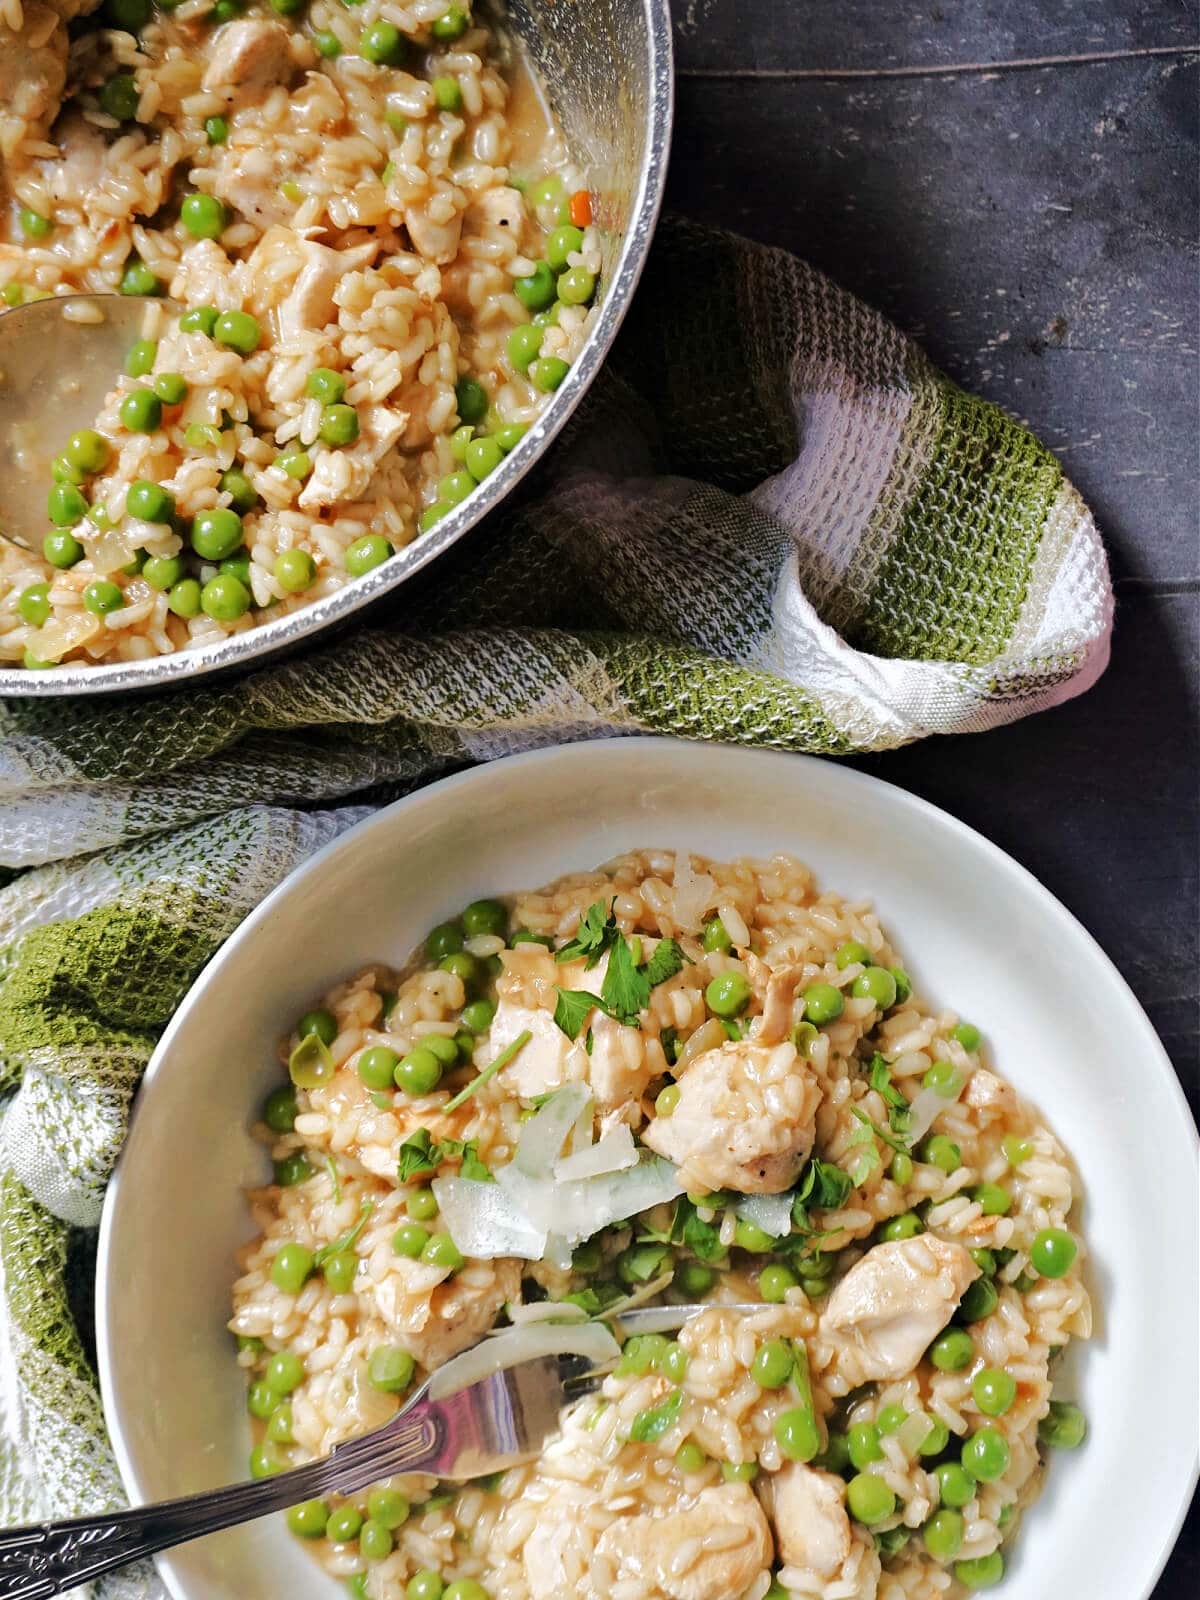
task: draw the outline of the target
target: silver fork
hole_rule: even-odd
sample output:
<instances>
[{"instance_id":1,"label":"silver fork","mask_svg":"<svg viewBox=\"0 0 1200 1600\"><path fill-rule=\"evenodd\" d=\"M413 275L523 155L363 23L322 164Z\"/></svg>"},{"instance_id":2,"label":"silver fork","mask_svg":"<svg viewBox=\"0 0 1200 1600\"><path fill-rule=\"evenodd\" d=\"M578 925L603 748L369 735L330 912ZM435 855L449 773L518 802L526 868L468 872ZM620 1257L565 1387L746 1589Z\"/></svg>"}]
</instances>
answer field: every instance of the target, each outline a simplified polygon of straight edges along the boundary
<instances>
[{"instance_id":1,"label":"silver fork","mask_svg":"<svg viewBox=\"0 0 1200 1600\"><path fill-rule=\"evenodd\" d=\"M439 1400L430 1399L428 1379L384 1427L336 1446L327 1457L277 1475L123 1511L0 1531L0 1600L44 1600L164 1549L327 1494L350 1494L381 1479L407 1472L460 1480L489 1475L535 1457L558 1427L563 1406L597 1389L605 1373L577 1356L542 1356L492 1374ZM704 1306L688 1305L637 1309L619 1318L625 1334L675 1329Z\"/></svg>"}]
</instances>

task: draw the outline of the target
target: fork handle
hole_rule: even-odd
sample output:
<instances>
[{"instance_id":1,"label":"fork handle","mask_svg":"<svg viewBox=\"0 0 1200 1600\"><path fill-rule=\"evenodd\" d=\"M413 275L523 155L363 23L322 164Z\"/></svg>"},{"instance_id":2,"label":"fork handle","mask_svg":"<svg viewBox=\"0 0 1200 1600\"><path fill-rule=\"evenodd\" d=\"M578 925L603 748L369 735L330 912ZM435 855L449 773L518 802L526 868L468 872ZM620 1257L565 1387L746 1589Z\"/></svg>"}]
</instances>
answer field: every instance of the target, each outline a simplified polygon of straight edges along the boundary
<instances>
[{"instance_id":1,"label":"fork handle","mask_svg":"<svg viewBox=\"0 0 1200 1600\"><path fill-rule=\"evenodd\" d=\"M0 1530L0 1600L47 1600L110 1571L187 1541L234 1526L330 1492L348 1493L401 1471L415 1471L437 1456L440 1428L432 1407L413 1407L409 1427L401 1427L382 1444L377 1436L368 1435L339 1446L330 1456L277 1475L123 1511Z\"/></svg>"}]
</instances>

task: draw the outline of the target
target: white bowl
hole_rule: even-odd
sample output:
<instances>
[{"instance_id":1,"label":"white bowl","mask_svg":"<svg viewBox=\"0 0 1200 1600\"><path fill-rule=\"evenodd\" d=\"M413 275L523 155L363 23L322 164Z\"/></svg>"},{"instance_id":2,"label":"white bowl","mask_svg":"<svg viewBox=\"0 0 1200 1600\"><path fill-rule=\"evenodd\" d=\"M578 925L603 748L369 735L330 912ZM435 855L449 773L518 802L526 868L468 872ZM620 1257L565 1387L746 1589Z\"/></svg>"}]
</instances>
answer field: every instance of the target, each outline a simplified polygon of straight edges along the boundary
<instances>
[{"instance_id":1,"label":"white bowl","mask_svg":"<svg viewBox=\"0 0 1200 1600\"><path fill-rule=\"evenodd\" d=\"M1037 1103L1078 1162L1086 1190L1084 1218L1098 1312L1096 1338L1074 1350L1072 1378L1091 1425L1085 1448L1054 1458L1043 1495L1015 1541L1004 1600L1041 1600L1052 1594L1139 1600L1148 1595L1178 1530L1195 1477L1197 1275L1195 1132L1166 1055L1129 989L1089 935L1027 872L971 830L909 794L827 761L731 748L635 738L557 748L494 763L436 784L378 813L314 856L269 897L206 968L161 1041L146 1074L129 1138L106 1202L100 1240L97 1322L103 1400L123 1478L135 1503L190 1492L243 1477L250 1443L242 1383L226 1328L234 1249L250 1232L240 1188L264 1176L266 1160L246 1132L256 1107L278 1077L276 1038L328 983L375 959L403 960L429 927L477 896L537 884L637 846L685 847L720 858L794 851L833 889L872 898L923 992L971 1017L983 1030L999 1070ZM306 1600L342 1594L275 1518L183 1547L159 1561L175 1600Z\"/></svg>"}]
</instances>

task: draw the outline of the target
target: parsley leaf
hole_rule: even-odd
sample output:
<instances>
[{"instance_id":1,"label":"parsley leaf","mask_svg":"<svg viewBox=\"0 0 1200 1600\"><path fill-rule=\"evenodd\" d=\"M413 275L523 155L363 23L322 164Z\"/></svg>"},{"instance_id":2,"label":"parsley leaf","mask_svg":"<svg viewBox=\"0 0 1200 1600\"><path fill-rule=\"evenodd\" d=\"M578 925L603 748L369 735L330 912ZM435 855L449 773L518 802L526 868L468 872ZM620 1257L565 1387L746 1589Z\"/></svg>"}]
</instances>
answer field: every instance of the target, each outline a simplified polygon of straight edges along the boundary
<instances>
[{"instance_id":1,"label":"parsley leaf","mask_svg":"<svg viewBox=\"0 0 1200 1600\"><path fill-rule=\"evenodd\" d=\"M904 1095L892 1082L890 1067L883 1055L876 1051L869 1062L869 1083L881 1096L889 1108L888 1113L889 1124L893 1133L897 1135L907 1134L911 1130L912 1120L910 1104Z\"/></svg>"},{"instance_id":2,"label":"parsley leaf","mask_svg":"<svg viewBox=\"0 0 1200 1600\"><path fill-rule=\"evenodd\" d=\"M617 938L617 925L611 907L606 911L604 901L597 901L590 906L577 927L575 937L555 953L555 961L562 963L587 956L587 968L595 967L605 950Z\"/></svg>"},{"instance_id":3,"label":"parsley leaf","mask_svg":"<svg viewBox=\"0 0 1200 1600\"><path fill-rule=\"evenodd\" d=\"M686 1207L685 1219L682 1226L682 1243L701 1261L711 1261L722 1256L725 1252L720 1240L719 1226L699 1219L694 1206L685 1198L679 1202L681 1208Z\"/></svg>"},{"instance_id":4,"label":"parsley leaf","mask_svg":"<svg viewBox=\"0 0 1200 1600\"><path fill-rule=\"evenodd\" d=\"M360 1204L360 1213L357 1221L337 1239L323 1246L315 1252L314 1263L318 1269L334 1255L351 1249L364 1227L374 1208L374 1202L364 1199Z\"/></svg>"},{"instance_id":5,"label":"parsley leaf","mask_svg":"<svg viewBox=\"0 0 1200 1600\"><path fill-rule=\"evenodd\" d=\"M882 1141L898 1153L907 1153L908 1147L904 1141L878 1125L857 1107L851 1107L852 1115L856 1118L870 1130ZM849 1142L854 1143L861 1142L861 1135L852 1135Z\"/></svg>"},{"instance_id":6,"label":"parsley leaf","mask_svg":"<svg viewBox=\"0 0 1200 1600\"><path fill-rule=\"evenodd\" d=\"M660 940L650 958L640 969L650 989L677 974L688 960L677 941L668 938Z\"/></svg>"},{"instance_id":7,"label":"parsley leaf","mask_svg":"<svg viewBox=\"0 0 1200 1600\"><path fill-rule=\"evenodd\" d=\"M557 999L554 1012L554 1022L571 1040L577 1039L590 1012L595 1008L607 1011L607 1007L601 997L584 990L565 990L556 985Z\"/></svg>"},{"instance_id":8,"label":"parsley leaf","mask_svg":"<svg viewBox=\"0 0 1200 1600\"><path fill-rule=\"evenodd\" d=\"M793 1223L803 1232L812 1232L810 1209L838 1209L845 1201L853 1186L852 1177L837 1165L814 1158L807 1165L803 1177L794 1194L792 1210Z\"/></svg>"},{"instance_id":9,"label":"parsley leaf","mask_svg":"<svg viewBox=\"0 0 1200 1600\"><path fill-rule=\"evenodd\" d=\"M473 1080L449 1100L442 1109L446 1112L453 1111L475 1094L482 1085L488 1081L514 1058L531 1038L531 1032L526 1028L489 1063L485 1066Z\"/></svg>"},{"instance_id":10,"label":"parsley leaf","mask_svg":"<svg viewBox=\"0 0 1200 1600\"><path fill-rule=\"evenodd\" d=\"M626 940L619 935L611 946L608 965L601 991L603 999L610 1015L629 1025L636 1025L639 1013L649 1003L650 985L641 969L635 964L633 955Z\"/></svg>"},{"instance_id":11,"label":"parsley leaf","mask_svg":"<svg viewBox=\"0 0 1200 1600\"><path fill-rule=\"evenodd\" d=\"M479 1155L476 1141L469 1141L464 1144L462 1154L461 1176L478 1181L494 1183L496 1181L490 1169Z\"/></svg>"},{"instance_id":12,"label":"parsley leaf","mask_svg":"<svg viewBox=\"0 0 1200 1600\"><path fill-rule=\"evenodd\" d=\"M404 1184L419 1176L435 1171L442 1160L442 1149L433 1142L428 1128L419 1128L400 1145L398 1155L398 1182Z\"/></svg>"}]
</instances>

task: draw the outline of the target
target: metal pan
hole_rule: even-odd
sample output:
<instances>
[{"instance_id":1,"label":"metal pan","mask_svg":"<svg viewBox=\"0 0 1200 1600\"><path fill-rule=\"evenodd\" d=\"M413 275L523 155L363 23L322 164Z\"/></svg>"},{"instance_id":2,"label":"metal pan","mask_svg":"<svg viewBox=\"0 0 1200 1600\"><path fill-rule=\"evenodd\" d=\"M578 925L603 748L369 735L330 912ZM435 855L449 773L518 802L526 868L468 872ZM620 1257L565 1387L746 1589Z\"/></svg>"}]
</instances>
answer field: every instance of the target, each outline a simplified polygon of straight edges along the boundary
<instances>
[{"instance_id":1,"label":"metal pan","mask_svg":"<svg viewBox=\"0 0 1200 1600\"><path fill-rule=\"evenodd\" d=\"M34 697L102 694L164 688L256 663L348 621L432 561L498 505L548 449L600 369L625 314L643 266L660 206L667 168L673 104L671 24L668 0L510 0L507 23L518 35L574 153L612 214L602 273L603 299L599 316L582 351L546 411L506 459L465 502L385 564L333 594L295 612L203 648L139 661L97 665L65 664L48 673L0 666L0 696Z\"/></svg>"}]
</instances>

